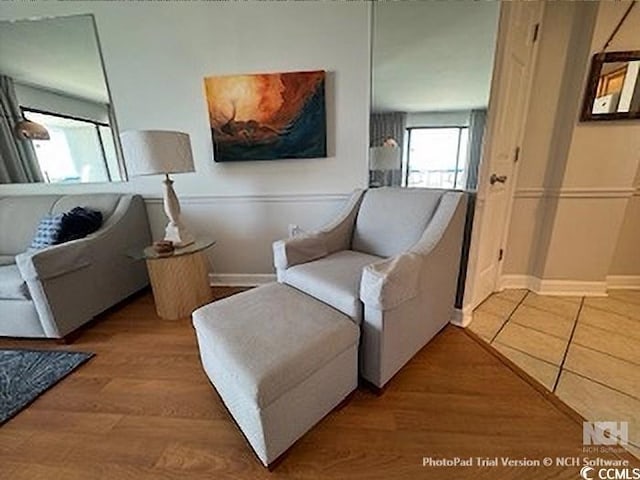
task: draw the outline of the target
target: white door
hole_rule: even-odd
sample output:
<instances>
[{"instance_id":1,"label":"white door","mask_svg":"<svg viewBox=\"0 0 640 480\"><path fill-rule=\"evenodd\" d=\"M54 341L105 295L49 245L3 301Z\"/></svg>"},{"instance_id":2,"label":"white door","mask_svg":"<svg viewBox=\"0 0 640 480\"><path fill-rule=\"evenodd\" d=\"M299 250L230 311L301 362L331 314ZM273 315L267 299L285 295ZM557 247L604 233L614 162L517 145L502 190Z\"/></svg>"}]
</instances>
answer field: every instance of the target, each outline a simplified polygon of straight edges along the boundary
<instances>
[{"instance_id":1,"label":"white door","mask_svg":"<svg viewBox=\"0 0 640 480\"><path fill-rule=\"evenodd\" d=\"M542 1L502 2L498 36L498 47L494 69L488 113L488 121L483 152L483 161L480 169L467 281L465 293L465 314L473 309L496 289L506 237L515 180L514 173L518 150L523 134L536 49L536 40L544 6Z\"/></svg>"}]
</instances>

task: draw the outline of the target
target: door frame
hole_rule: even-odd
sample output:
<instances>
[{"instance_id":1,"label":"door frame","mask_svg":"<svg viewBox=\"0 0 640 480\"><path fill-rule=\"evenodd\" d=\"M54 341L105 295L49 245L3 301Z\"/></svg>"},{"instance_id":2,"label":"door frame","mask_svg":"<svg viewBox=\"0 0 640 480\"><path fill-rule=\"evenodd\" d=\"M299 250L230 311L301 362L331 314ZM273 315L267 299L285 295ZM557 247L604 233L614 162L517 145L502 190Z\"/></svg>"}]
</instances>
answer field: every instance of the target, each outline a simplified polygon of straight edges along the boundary
<instances>
[{"instance_id":1,"label":"door frame","mask_svg":"<svg viewBox=\"0 0 640 480\"><path fill-rule=\"evenodd\" d=\"M495 53L485 131L485 137L479 171L474 216L474 228L482 217L478 215L484 208L489 187L488 180L491 174L491 164L484 160L491 158L496 140L496 116L492 114L503 99L500 94L504 91L501 84L506 80L502 74L509 31L508 27L509 19L508 2L501 2ZM472 232L462 310L452 322L457 325L465 327L471 322L472 311L485 299L479 301L475 297L475 279L481 239L479 229L473 228ZM516 183L519 171L520 161L514 161L509 176L511 180L507 185L507 199L505 215L499 248L506 252L507 242L510 229ZM531 54L531 66L527 80L527 91L524 106L524 113L529 111L533 79L535 75L540 41L539 40L545 8L545 1L537 0L541 4L537 25L537 35ZM504 261L500 261L496 273L494 291L498 290L503 271ZM518 135L518 146L521 147L525 131L526 118Z\"/></svg>"}]
</instances>

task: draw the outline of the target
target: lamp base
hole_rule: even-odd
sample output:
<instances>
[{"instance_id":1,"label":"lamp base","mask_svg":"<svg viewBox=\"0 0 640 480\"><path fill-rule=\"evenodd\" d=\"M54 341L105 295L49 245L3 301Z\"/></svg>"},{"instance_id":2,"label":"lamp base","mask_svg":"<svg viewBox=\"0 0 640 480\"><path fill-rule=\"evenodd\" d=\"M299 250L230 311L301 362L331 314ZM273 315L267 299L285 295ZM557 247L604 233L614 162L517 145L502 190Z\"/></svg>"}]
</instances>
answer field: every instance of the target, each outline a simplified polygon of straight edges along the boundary
<instances>
[{"instance_id":1,"label":"lamp base","mask_svg":"<svg viewBox=\"0 0 640 480\"><path fill-rule=\"evenodd\" d=\"M165 230L165 235L164 240L172 242L175 247L179 248L187 246L195 242L195 240L192 234L186 230L184 226L170 222L169 222Z\"/></svg>"},{"instance_id":2,"label":"lamp base","mask_svg":"<svg viewBox=\"0 0 640 480\"><path fill-rule=\"evenodd\" d=\"M165 175L163 200L165 212L169 220L169 222L165 230L165 235L164 240L172 242L175 247L180 248L191 244L195 242L193 235L189 233L180 221L180 207L178 199L173 188L173 182L166 173Z\"/></svg>"}]
</instances>

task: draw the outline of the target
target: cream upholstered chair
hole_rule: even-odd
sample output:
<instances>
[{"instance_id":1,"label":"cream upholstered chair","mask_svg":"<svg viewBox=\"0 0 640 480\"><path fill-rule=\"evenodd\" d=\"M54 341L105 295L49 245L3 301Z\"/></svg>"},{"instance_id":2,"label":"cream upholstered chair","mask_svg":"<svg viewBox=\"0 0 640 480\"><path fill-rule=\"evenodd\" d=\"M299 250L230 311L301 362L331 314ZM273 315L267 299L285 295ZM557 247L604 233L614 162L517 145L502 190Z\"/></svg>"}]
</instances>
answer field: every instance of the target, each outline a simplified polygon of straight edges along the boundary
<instances>
[{"instance_id":1,"label":"cream upholstered chair","mask_svg":"<svg viewBox=\"0 0 640 480\"><path fill-rule=\"evenodd\" d=\"M439 331L449 322L453 310L460 262L467 197L463 192L430 189L380 188L354 192L341 213L334 221L320 230L273 243L274 259L278 280L322 301L348 316L361 327L360 375L380 389Z\"/></svg>"}]
</instances>

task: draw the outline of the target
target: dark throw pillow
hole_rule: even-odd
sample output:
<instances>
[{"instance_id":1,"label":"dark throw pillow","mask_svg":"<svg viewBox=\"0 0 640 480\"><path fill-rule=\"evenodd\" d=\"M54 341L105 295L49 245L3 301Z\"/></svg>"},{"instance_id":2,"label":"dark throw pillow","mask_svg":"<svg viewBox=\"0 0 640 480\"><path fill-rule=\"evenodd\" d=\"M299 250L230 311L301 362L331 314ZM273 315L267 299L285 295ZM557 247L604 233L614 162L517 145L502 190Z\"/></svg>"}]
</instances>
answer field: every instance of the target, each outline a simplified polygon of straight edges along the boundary
<instances>
[{"instance_id":1,"label":"dark throw pillow","mask_svg":"<svg viewBox=\"0 0 640 480\"><path fill-rule=\"evenodd\" d=\"M44 216L39 223L34 237L30 246L31 249L41 249L60 243L61 234L63 229L63 222L64 214L50 215L52 214Z\"/></svg>"},{"instance_id":2,"label":"dark throw pillow","mask_svg":"<svg viewBox=\"0 0 640 480\"><path fill-rule=\"evenodd\" d=\"M83 207L76 207L63 215L60 243L82 238L98 230L102 225L102 212Z\"/></svg>"}]
</instances>

